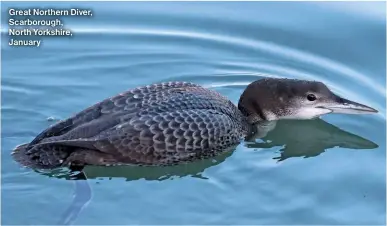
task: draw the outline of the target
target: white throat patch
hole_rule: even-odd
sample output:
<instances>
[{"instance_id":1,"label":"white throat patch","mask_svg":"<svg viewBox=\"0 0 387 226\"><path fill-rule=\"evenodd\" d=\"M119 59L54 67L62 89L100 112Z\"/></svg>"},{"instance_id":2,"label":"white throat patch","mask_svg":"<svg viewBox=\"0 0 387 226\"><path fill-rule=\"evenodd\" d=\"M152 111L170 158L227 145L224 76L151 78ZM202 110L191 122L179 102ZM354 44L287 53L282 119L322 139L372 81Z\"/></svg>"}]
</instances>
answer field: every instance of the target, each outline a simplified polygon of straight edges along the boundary
<instances>
[{"instance_id":1,"label":"white throat patch","mask_svg":"<svg viewBox=\"0 0 387 226\"><path fill-rule=\"evenodd\" d=\"M332 110L324 108L308 107L304 107L299 109L294 109L293 113L291 115L280 117L283 119L310 119L318 117L322 115L327 114L332 112Z\"/></svg>"}]
</instances>

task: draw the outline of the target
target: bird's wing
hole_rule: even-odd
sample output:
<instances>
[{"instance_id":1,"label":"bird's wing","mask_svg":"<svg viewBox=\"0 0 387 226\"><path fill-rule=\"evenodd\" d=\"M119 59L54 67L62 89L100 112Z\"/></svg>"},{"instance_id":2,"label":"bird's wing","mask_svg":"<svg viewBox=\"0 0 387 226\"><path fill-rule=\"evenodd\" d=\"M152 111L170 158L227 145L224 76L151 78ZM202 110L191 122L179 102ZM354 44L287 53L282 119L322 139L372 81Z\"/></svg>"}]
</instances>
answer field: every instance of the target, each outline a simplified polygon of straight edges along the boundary
<instances>
[{"instance_id":1,"label":"bird's wing","mask_svg":"<svg viewBox=\"0 0 387 226\"><path fill-rule=\"evenodd\" d=\"M69 140L61 140L38 144L38 145L57 144L88 148L96 150L116 156L118 162L126 163L159 164L170 164L174 162L188 161L199 157L210 156L216 153L239 143L243 130L241 123L228 115L213 109L196 109L194 110L179 110L164 112L155 112L133 117L128 121L117 125L100 133L94 137Z\"/></svg>"},{"instance_id":2,"label":"bird's wing","mask_svg":"<svg viewBox=\"0 0 387 226\"><path fill-rule=\"evenodd\" d=\"M75 128L81 127L88 128L94 128L89 130L85 129L81 137L91 137L106 129L111 127L117 124L120 115L126 115L129 117L136 113L145 105L162 100L174 93L190 87L200 87L197 85L192 83L180 82L171 82L167 83L160 83L136 88L104 100L88 108L65 120L59 122L53 125L42 132L28 145L27 149L47 138L51 138L63 135L71 131Z\"/></svg>"},{"instance_id":3,"label":"bird's wing","mask_svg":"<svg viewBox=\"0 0 387 226\"><path fill-rule=\"evenodd\" d=\"M243 129L238 109L228 100L218 93L190 83L175 82L158 84L134 89L103 101L79 113L72 117L49 128L36 137L34 141L30 143L27 153L32 153L40 149L36 145L54 143L99 150L103 152L114 153L128 158L139 153L151 158L159 158L169 156L168 152L184 151L183 146L189 155L198 150L207 150L209 145L215 145L211 142L206 144L206 140L231 139L232 143L239 142L240 133ZM194 142L198 143L193 146L189 143L185 147L176 142L172 146L174 138L181 138L179 142ZM162 149L169 150L162 154L147 154L147 150L158 150L162 153ZM147 130L149 132L152 125L163 129L146 135ZM236 129L230 136L223 135L223 132L230 128ZM153 139L159 133L160 139L147 144L147 140ZM161 147L163 142L170 143L171 147ZM177 131L184 133L179 135L175 130L179 125L184 126ZM201 134L201 130L196 129L211 126ZM195 120L189 124L183 122L190 119ZM227 146L227 141L225 144L215 144L220 147ZM175 116L179 119L174 119L171 115ZM203 119L209 122L202 123ZM194 128L186 128L187 125ZM207 135L205 131L212 134ZM160 138L163 134L164 140ZM190 135L196 137L191 139ZM168 125L172 127L162 127Z\"/></svg>"}]
</instances>

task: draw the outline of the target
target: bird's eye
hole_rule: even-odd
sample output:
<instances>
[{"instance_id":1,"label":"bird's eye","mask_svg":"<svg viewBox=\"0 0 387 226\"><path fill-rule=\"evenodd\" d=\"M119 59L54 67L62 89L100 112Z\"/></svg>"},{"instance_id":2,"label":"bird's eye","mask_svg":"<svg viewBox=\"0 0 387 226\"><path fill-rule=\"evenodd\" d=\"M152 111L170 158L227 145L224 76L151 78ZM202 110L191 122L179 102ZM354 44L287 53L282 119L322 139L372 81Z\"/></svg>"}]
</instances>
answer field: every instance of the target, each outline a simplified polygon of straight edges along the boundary
<instances>
[{"instance_id":1,"label":"bird's eye","mask_svg":"<svg viewBox=\"0 0 387 226\"><path fill-rule=\"evenodd\" d=\"M308 100L311 101L315 101L316 100L316 96L313 94L308 94L307 97Z\"/></svg>"}]
</instances>

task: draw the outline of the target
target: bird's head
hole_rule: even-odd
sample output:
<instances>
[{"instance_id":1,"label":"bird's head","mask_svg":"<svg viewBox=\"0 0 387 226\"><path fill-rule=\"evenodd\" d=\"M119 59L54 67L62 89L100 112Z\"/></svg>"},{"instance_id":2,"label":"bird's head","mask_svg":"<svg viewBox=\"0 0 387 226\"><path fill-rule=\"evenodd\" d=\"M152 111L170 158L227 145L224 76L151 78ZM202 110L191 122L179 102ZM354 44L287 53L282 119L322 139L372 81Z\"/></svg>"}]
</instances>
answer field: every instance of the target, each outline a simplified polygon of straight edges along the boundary
<instances>
[{"instance_id":1,"label":"bird's head","mask_svg":"<svg viewBox=\"0 0 387 226\"><path fill-rule=\"evenodd\" d=\"M250 123L254 123L258 121L269 121L283 119L312 119L328 113L360 114L377 113L378 111L370 107L341 97L333 93L326 85L321 82L290 79L269 78L259 80L249 84L241 96L238 105L239 110L247 117Z\"/></svg>"}]
</instances>

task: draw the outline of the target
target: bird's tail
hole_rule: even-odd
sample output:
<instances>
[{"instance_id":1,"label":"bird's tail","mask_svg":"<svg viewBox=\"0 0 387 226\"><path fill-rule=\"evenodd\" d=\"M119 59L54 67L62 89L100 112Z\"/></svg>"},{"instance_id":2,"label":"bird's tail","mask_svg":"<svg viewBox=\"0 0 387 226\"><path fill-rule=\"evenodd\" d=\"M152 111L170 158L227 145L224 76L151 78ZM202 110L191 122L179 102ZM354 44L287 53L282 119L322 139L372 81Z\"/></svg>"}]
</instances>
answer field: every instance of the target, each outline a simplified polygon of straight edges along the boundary
<instances>
[{"instance_id":1,"label":"bird's tail","mask_svg":"<svg viewBox=\"0 0 387 226\"><path fill-rule=\"evenodd\" d=\"M33 145L32 150L28 148L28 144L23 144L18 146L13 150L12 155L15 161L24 166L35 169L53 169L62 166L63 162L67 159L70 154L69 147L56 145L49 145L51 144L34 146Z\"/></svg>"}]
</instances>

